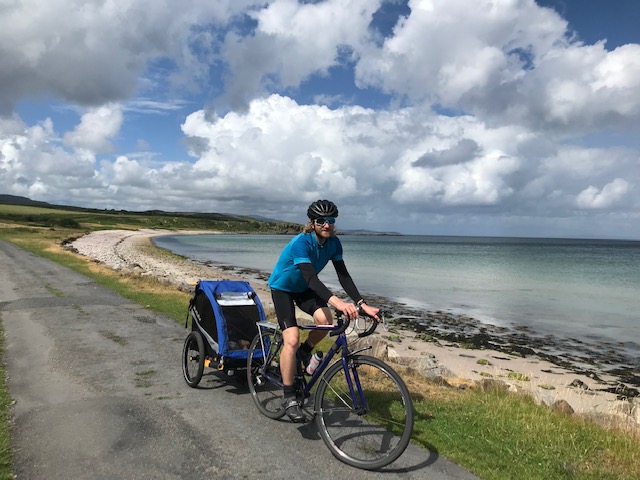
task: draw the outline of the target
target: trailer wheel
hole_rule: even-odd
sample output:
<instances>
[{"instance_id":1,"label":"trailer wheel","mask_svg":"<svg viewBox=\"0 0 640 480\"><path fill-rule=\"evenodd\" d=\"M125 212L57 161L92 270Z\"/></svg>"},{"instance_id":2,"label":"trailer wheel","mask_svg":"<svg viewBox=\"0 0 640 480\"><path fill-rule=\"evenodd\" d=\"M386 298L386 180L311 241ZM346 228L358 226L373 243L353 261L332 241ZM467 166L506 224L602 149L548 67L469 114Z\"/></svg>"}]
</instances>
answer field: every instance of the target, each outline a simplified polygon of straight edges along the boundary
<instances>
[{"instance_id":1,"label":"trailer wheel","mask_svg":"<svg viewBox=\"0 0 640 480\"><path fill-rule=\"evenodd\" d=\"M196 331L192 331L186 338L183 349L183 360L182 367L183 375L187 384L193 388L197 387L203 375L204 369L205 352L204 341L201 334Z\"/></svg>"}]
</instances>

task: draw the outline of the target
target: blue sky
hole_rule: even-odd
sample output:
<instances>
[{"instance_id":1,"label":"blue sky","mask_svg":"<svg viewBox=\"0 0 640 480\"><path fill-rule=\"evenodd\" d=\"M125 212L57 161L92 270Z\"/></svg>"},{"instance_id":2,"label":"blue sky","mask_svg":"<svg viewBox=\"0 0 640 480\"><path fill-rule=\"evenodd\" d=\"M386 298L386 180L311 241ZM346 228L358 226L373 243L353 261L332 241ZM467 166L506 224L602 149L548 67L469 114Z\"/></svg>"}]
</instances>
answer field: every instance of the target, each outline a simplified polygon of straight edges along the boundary
<instances>
[{"instance_id":1,"label":"blue sky","mask_svg":"<svg viewBox=\"0 0 640 480\"><path fill-rule=\"evenodd\" d=\"M581 0L349 0L302 1L194 0L186 4L168 0L123 0L119 2L84 2L80 9L73 0L22 0L3 7L0 32L0 192L56 203L110 209L227 212L303 222L307 204L319 198L330 198L340 206L340 226L416 234L621 238L640 239L640 34L634 22L640 17L640 3L628 0L610 2Z\"/></svg>"}]
</instances>

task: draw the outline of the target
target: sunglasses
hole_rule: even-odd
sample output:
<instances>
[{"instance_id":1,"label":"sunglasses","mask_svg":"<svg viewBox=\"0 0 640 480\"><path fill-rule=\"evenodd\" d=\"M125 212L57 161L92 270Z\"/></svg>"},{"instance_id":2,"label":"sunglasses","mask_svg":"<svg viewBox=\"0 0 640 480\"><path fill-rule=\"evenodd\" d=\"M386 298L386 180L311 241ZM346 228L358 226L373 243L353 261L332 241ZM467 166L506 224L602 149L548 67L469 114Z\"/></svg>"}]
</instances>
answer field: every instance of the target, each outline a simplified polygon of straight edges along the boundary
<instances>
[{"instance_id":1,"label":"sunglasses","mask_svg":"<svg viewBox=\"0 0 640 480\"><path fill-rule=\"evenodd\" d=\"M318 218L314 220L315 225L320 226L324 226L326 222L330 225L334 225L336 221L337 220L333 217L325 217L321 218Z\"/></svg>"}]
</instances>

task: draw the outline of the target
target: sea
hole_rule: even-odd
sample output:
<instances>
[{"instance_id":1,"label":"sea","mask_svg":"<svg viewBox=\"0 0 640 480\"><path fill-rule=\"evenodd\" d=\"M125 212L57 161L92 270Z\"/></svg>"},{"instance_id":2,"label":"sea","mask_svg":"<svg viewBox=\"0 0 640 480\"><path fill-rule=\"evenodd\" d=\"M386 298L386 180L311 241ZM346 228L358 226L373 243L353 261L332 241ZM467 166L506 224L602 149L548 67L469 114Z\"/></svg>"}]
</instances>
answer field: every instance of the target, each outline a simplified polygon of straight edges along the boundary
<instances>
[{"instance_id":1,"label":"sea","mask_svg":"<svg viewBox=\"0 0 640 480\"><path fill-rule=\"evenodd\" d=\"M392 235L341 235L345 262L363 296L382 297L400 305L431 312L439 311L471 317L484 324L518 330L523 328L538 335L593 344L615 344L623 348L630 358L640 359L640 241L614 240ZM202 263L258 270L267 276L275 264L282 249L293 237L285 235L216 234L212 235L168 235L154 238L155 245ZM319 276L332 289L340 288L330 263Z\"/></svg>"}]
</instances>

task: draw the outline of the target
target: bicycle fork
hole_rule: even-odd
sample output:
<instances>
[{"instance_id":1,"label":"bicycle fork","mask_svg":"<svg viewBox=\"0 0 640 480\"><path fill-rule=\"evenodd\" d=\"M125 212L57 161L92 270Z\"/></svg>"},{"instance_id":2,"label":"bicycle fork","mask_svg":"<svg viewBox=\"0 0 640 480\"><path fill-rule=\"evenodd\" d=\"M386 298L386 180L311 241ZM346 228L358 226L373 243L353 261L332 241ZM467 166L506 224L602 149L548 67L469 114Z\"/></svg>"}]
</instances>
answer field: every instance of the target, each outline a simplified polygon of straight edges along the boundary
<instances>
[{"instance_id":1,"label":"bicycle fork","mask_svg":"<svg viewBox=\"0 0 640 480\"><path fill-rule=\"evenodd\" d=\"M354 411L357 415L361 416L367 413L368 409L360 381L357 368L352 357L343 357L342 360L345 377L353 404Z\"/></svg>"}]
</instances>

